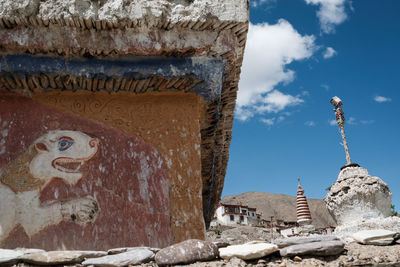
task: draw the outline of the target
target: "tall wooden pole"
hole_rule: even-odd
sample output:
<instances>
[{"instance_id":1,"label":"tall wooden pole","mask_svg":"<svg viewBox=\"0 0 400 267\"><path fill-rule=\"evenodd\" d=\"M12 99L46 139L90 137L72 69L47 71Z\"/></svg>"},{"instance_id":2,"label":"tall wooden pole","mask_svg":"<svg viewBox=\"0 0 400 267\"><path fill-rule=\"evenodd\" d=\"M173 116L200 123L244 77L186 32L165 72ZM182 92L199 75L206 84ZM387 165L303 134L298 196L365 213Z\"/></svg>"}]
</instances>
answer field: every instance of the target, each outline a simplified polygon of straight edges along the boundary
<instances>
[{"instance_id":1,"label":"tall wooden pole","mask_svg":"<svg viewBox=\"0 0 400 267\"><path fill-rule=\"evenodd\" d=\"M345 150L347 165L351 164L351 159L345 134L344 128L345 122L344 114L342 106L342 102L341 99L336 96L332 98L330 102L335 107L334 111L335 110L336 119L338 126L339 126L343 141L343 143Z\"/></svg>"},{"instance_id":2,"label":"tall wooden pole","mask_svg":"<svg viewBox=\"0 0 400 267\"><path fill-rule=\"evenodd\" d=\"M340 128L342 137L343 139L343 144L345 149L346 157L347 164L351 164L351 160L350 156L347 142L345 134L344 128L342 125Z\"/></svg>"}]
</instances>

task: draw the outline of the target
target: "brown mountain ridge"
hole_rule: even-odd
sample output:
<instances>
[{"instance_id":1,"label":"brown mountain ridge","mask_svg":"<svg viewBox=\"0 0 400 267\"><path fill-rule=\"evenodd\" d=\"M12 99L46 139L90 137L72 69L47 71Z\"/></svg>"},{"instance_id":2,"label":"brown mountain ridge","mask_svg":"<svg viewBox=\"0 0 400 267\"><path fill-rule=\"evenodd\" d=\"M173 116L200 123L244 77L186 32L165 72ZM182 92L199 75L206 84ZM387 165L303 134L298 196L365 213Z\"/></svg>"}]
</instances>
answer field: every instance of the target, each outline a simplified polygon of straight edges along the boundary
<instances>
[{"instance_id":1,"label":"brown mountain ridge","mask_svg":"<svg viewBox=\"0 0 400 267\"><path fill-rule=\"evenodd\" d=\"M261 214L262 219L269 220L274 216L274 220L281 219L285 221L296 221L296 197L281 194L277 194L258 192L247 192L237 195L226 196L221 199L221 203L228 204L237 204L246 205L257 209L257 213ZM320 199L307 199L313 221L313 225L317 228L324 228L330 226L336 226L336 223L328 212L325 205L324 201Z\"/></svg>"}]
</instances>

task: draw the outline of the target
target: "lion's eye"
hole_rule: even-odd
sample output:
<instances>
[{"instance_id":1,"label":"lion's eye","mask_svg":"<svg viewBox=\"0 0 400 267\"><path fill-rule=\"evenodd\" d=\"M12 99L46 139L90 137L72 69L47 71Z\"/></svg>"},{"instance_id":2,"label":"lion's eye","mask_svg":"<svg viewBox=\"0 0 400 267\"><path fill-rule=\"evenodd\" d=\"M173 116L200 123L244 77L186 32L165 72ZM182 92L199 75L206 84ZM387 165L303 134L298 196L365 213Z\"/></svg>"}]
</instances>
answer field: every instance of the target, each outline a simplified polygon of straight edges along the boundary
<instances>
[{"instance_id":1,"label":"lion's eye","mask_svg":"<svg viewBox=\"0 0 400 267\"><path fill-rule=\"evenodd\" d=\"M72 140L64 139L60 139L58 143L58 147L59 151L64 151L66 150L73 145L74 142Z\"/></svg>"}]
</instances>

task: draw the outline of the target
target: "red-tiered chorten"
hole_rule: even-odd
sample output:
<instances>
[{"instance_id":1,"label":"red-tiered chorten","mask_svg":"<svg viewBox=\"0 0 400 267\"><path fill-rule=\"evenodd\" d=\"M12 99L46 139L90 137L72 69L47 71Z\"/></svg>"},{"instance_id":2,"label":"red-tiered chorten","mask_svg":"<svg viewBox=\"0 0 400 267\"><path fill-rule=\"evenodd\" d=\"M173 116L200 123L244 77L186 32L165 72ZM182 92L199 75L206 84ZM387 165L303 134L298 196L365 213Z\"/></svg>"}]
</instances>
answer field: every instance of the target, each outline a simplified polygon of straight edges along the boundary
<instances>
[{"instance_id":1,"label":"red-tiered chorten","mask_svg":"<svg viewBox=\"0 0 400 267\"><path fill-rule=\"evenodd\" d=\"M297 221L299 225L306 225L311 224L312 220L311 215L307 201L305 194L304 196L304 191L301 186L300 181L300 177L298 180L297 200L296 206L297 212Z\"/></svg>"}]
</instances>

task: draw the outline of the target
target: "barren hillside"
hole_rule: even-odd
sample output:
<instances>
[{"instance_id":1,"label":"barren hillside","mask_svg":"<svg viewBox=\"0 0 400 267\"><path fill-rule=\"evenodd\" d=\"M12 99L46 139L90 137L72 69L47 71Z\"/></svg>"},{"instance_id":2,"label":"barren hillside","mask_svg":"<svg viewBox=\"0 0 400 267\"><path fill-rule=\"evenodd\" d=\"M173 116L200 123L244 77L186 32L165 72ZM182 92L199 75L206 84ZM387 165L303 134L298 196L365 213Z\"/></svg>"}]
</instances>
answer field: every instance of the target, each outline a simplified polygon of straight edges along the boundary
<instances>
[{"instance_id":1,"label":"barren hillside","mask_svg":"<svg viewBox=\"0 0 400 267\"><path fill-rule=\"evenodd\" d=\"M271 216L274 216L274 219L283 219L287 221L296 221L296 197L280 194L275 194L259 192L247 192L239 195L233 195L224 197L221 201L222 203L231 204L239 204L246 205L257 208L257 213L261 213L263 219L270 220ZM313 221L313 225L317 228L320 228L330 226L336 226L335 222L326 209L324 201L319 199L307 199L310 209Z\"/></svg>"}]
</instances>

